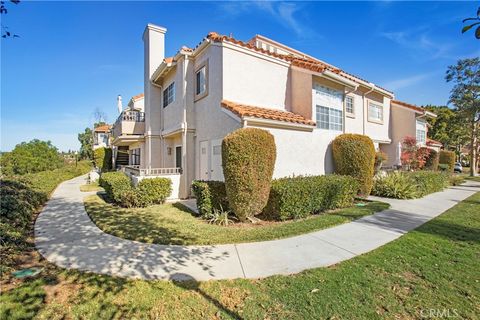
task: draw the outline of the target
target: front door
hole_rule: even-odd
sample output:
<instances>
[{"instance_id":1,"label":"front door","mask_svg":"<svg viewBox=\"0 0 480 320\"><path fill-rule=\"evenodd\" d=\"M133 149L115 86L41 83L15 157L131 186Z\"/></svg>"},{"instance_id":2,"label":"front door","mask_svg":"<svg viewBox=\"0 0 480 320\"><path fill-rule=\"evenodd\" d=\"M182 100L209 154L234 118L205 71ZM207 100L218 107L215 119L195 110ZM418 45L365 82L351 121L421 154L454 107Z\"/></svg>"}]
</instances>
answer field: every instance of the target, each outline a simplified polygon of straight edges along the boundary
<instances>
[{"instance_id":1,"label":"front door","mask_svg":"<svg viewBox=\"0 0 480 320\"><path fill-rule=\"evenodd\" d=\"M200 145L199 168L199 179L202 180L208 180L209 178L208 165L209 160L208 158L209 154L208 149L208 141L200 141Z\"/></svg>"},{"instance_id":2,"label":"front door","mask_svg":"<svg viewBox=\"0 0 480 320\"><path fill-rule=\"evenodd\" d=\"M212 140L211 143L212 147L211 152L211 180L222 181L224 180L223 174L222 161L221 147L222 145L222 139L217 139L219 140Z\"/></svg>"},{"instance_id":3,"label":"front door","mask_svg":"<svg viewBox=\"0 0 480 320\"><path fill-rule=\"evenodd\" d=\"M175 164L177 168L182 168L182 147L180 146L176 146L175 149Z\"/></svg>"}]
</instances>

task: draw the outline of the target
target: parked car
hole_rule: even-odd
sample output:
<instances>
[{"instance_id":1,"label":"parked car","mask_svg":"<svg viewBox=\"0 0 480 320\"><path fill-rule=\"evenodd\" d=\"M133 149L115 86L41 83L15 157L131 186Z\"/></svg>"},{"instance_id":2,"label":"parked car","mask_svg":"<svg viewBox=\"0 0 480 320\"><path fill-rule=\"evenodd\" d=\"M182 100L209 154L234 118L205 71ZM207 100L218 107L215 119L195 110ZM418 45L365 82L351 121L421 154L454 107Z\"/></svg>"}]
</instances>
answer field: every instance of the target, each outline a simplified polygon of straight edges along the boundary
<instances>
[{"instance_id":1,"label":"parked car","mask_svg":"<svg viewBox=\"0 0 480 320\"><path fill-rule=\"evenodd\" d=\"M454 166L454 172L458 173L462 173L463 170L462 165L460 162L456 162Z\"/></svg>"}]
</instances>

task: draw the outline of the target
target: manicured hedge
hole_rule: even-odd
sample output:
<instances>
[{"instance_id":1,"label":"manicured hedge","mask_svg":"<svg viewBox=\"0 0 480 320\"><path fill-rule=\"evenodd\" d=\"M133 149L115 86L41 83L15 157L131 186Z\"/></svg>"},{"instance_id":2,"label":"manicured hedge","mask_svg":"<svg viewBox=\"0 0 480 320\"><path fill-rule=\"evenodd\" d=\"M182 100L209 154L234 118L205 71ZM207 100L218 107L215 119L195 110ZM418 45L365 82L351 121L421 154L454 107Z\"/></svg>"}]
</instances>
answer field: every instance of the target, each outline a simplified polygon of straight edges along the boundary
<instances>
[{"instance_id":1,"label":"manicured hedge","mask_svg":"<svg viewBox=\"0 0 480 320\"><path fill-rule=\"evenodd\" d=\"M192 182L192 191L195 196L198 210L200 215L205 218L209 218L212 216L214 209L225 211L229 209L229 205L227 196L226 192L225 183L221 181L197 181Z\"/></svg>"},{"instance_id":2,"label":"manicured hedge","mask_svg":"<svg viewBox=\"0 0 480 320\"><path fill-rule=\"evenodd\" d=\"M434 171L438 170L439 160L439 153L436 151L432 149L430 149L430 152L426 158L424 167L426 170L430 170Z\"/></svg>"},{"instance_id":3,"label":"manicured hedge","mask_svg":"<svg viewBox=\"0 0 480 320\"><path fill-rule=\"evenodd\" d=\"M171 179L165 178L150 178L141 180L136 187L133 186L129 177L122 172L107 172L102 174L99 180L99 184L105 189L108 199L124 207L146 207L151 205L164 203L166 199L172 193Z\"/></svg>"},{"instance_id":4,"label":"manicured hedge","mask_svg":"<svg viewBox=\"0 0 480 320\"><path fill-rule=\"evenodd\" d=\"M455 154L453 151L441 150L439 153L439 167L443 170L445 170L449 172L453 172L455 163Z\"/></svg>"},{"instance_id":5,"label":"manicured hedge","mask_svg":"<svg viewBox=\"0 0 480 320\"><path fill-rule=\"evenodd\" d=\"M165 178L148 178L140 181L135 189L138 199L138 206L143 207L155 204L160 204L164 203L167 197L169 197L172 191L172 183L171 179Z\"/></svg>"},{"instance_id":6,"label":"manicured hedge","mask_svg":"<svg viewBox=\"0 0 480 320\"><path fill-rule=\"evenodd\" d=\"M311 214L319 213L326 210L345 207L352 205L358 190L358 183L353 177L336 175L327 175L325 176L301 176L277 179L273 181L271 189L268 203L264 210L263 214L266 218L276 220L281 220L305 218Z\"/></svg>"},{"instance_id":7,"label":"manicured hedge","mask_svg":"<svg viewBox=\"0 0 480 320\"><path fill-rule=\"evenodd\" d=\"M335 173L342 175L348 175L354 177L359 183L359 196L368 196L372 190L374 172L375 150L372 140L367 136L356 134L342 134L335 138L332 144L333 156L335 164Z\"/></svg>"},{"instance_id":8,"label":"manicured hedge","mask_svg":"<svg viewBox=\"0 0 480 320\"><path fill-rule=\"evenodd\" d=\"M58 184L64 181L86 173L91 170L91 164L87 161L81 161L76 165L68 165L58 169L19 176L13 176L0 180L0 270L10 266L13 262L12 258L15 253L29 246L27 239L32 230L34 213L45 203Z\"/></svg>"},{"instance_id":9,"label":"manicured hedge","mask_svg":"<svg viewBox=\"0 0 480 320\"><path fill-rule=\"evenodd\" d=\"M226 190L230 207L238 218L239 220L244 221L252 217L261 213L267 202L276 158L276 148L274 138L268 131L254 128L242 128L231 133L224 138L222 144L222 165L225 178Z\"/></svg>"},{"instance_id":10,"label":"manicured hedge","mask_svg":"<svg viewBox=\"0 0 480 320\"><path fill-rule=\"evenodd\" d=\"M133 187L130 179L127 175L122 172L118 171L119 172L106 172L101 174L99 181L99 185L104 188L108 198L112 201L121 204L122 202L122 195L126 192L130 191Z\"/></svg>"},{"instance_id":11,"label":"manicured hedge","mask_svg":"<svg viewBox=\"0 0 480 320\"><path fill-rule=\"evenodd\" d=\"M104 172L108 171L112 169L112 152L111 148L106 148L102 147L94 150L94 162L96 167L100 169L100 171Z\"/></svg>"},{"instance_id":12,"label":"manicured hedge","mask_svg":"<svg viewBox=\"0 0 480 320\"><path fill-rule=\"evenodd\" d=\"M432 171L418 171L414 172L393 172L383 177L376 177L372 192L374 195L400 199L409 199L422 197L431 193L440 191L449 185L450 179L450 175L445 173Z\"/></svg>"}]
</instances>

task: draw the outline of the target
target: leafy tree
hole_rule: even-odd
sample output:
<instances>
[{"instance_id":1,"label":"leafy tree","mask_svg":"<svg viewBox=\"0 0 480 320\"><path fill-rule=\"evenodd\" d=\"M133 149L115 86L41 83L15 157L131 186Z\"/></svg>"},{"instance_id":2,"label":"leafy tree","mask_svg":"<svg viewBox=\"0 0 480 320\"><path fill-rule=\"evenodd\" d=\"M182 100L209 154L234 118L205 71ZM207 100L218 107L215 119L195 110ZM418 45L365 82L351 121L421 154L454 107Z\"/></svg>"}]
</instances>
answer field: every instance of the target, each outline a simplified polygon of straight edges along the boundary
<instances>
[{"instance_id":1,"label":"leafy tree","mask_svg":"<svg viewBox=\"0 0 480 320\"><path fill-rule=\"evenodd\" d=\"M43 141L36 139L29 142L23 142L19 144L10 152L2 155L1 159L2 171L6 174L24 174L56 169L62 167L64 163L56 147L52 145L50 141Z\"/></svg>"},{"instance_id":2,"label":"leafy tree","mask_svg":"<svg viewBox=\"0 0 480 320\"><path fill-rule=\"evenodd\" d=\"M478 39L480 39L480 6L477 10L477 16L475 17L467 18L462 21L464 23L468 21L472 21L474 22L470 24L463 27L462 29L462 33L464 33L466 32L475 26L477 26L475 32L475 37Z\"/></svg>"},{"instance_id":3,"label":"leafy tree","mask_svg":"<svg viewBox=\"0 0 480 320\"><path fill-rule=\"evenodd\" d=\"M436 114L437 118L426 118L430 126L428 132L428 136L432 139L436 140L442 143L445 149L455 149L458 156L461 149L469 140L469 132L464 120L457 111L445 106L438 106L428 105L424 108Z\"/></svg>"},{"instance_id":4,"label":"leafy tree","mask_svg":"<svg viewBox=\"0 0 480 320\"><path fill-rule=\"evenodd\" d=\"M92 129L87 127L84 131L83 133L79 133L78 135L78 139L81 145L80 150L80 154L79 152L80 159L86 159L93 160L93 134Z\"/></svg>"},{"instance_id":5,"label":"leafy tree","mask_svg":"<svg viewBox=\"0 0 480 320\"><path fill-rule=\"evenodd\" d=\"M470 175L475 176L477 169L476 161L478 130L480 119L480 58L475 58L459 60L456 65L449 66L446 75L446 81L454 83L454 86L451 91L449 102L453 104L458 112L459 116L462 117L469 128L470 140Z\"/></svg>"},{"instance_id":6,"label":"leafy tree","mask_svg":"<svg viewBox=\"0 0 480 320\"><path fill-rule=\"evenodd\" d=\"M416 138L408 136L402 141L402 149L401 158L402 164L412 170L418 170L423 168L430 153L430 149L422 147L419 147L417 143Z\"/></svg>"}]
</instances>

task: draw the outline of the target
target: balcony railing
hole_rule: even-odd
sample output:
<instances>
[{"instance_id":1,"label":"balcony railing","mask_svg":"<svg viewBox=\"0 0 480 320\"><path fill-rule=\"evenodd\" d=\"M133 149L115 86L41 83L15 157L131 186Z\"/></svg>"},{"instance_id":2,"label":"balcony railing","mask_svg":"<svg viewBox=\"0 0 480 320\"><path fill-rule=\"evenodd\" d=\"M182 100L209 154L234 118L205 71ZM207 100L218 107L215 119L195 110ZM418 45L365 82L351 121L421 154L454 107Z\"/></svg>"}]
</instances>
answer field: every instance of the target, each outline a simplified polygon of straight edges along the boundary
<instances>
[{"instance_id":1,"label":"balcony railing","mask_svg":"<svg viewBox=\"0 0 480 320\"><path fill-rule=\"evenodd\" d=\"M125 168L122 169L127 173L138 176L151 176L172 175L177 175L182 174L182 168L177 167L175 168L152 168L140 169L138 165L131 165L123 167Z\"/></svg>"},{"instance_id":2,"label":"balcony railing","mask_svg":"<svg viewBox=\"0 0 480 320\"><path fill-rule=\"evenodd\" d=\"M119 116L116 121L116 123L118 123L122 121L127 121L144 122L145 120L145 113L140 111L134 110L124 110Z\"/></svg>"}]
</instances>

